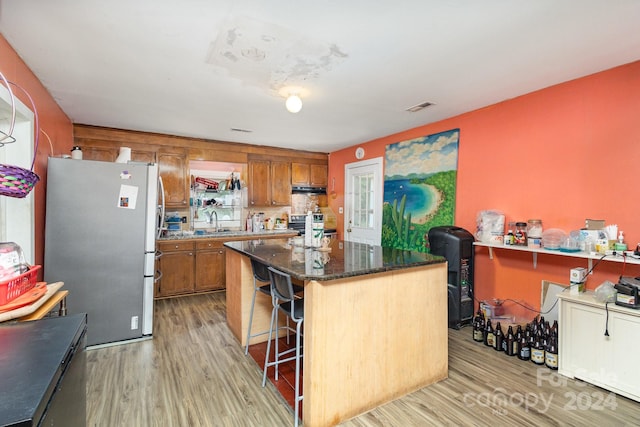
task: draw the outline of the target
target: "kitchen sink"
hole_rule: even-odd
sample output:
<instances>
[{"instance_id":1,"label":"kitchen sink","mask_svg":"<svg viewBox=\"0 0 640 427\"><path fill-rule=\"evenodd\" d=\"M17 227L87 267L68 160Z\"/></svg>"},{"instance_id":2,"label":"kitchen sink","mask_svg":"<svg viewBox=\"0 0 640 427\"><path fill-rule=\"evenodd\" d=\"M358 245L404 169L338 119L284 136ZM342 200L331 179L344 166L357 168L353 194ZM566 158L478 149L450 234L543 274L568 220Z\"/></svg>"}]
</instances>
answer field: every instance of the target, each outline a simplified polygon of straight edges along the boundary
<instances>
[{"instance_id":1,"label":"kitchen sink","mask_svg":"<svg viewBox=\"0 0 640 427\"><path fill-rule=\"evenodd\" d=\"M223 229L213 230L199 230L194 233L196 236L201 235L217 235L221 233L229 232L233 231L227 228L221 228Z\"/></svg>"}]
</instances>

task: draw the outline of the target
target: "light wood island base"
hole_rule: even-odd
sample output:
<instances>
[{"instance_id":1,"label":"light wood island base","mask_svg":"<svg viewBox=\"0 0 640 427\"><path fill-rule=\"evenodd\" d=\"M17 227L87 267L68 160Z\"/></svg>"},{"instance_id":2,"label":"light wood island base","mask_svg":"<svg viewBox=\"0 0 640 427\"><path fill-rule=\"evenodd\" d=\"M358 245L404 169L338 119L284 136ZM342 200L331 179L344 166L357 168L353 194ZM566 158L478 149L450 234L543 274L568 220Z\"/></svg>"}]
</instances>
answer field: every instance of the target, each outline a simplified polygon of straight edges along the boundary
<instances>
[{"instance_id":1,"label":"light wood island base","mask_svg":"<svg viewBox=\"0 0 640 427\"><path fill-rule=\"evenodd\" d=\"M331 426L428 385L447 378L448 368L447 291L446 262L332 280L320 281L310 280L305 283L305 304L303 378L303 420L306 427ZM245 344L253 284L249 258L234 251L227 251L227 320L231 330L241 344ZM266 297L257 301L254 316L254 331L268 329L271 306L270 298Z\"/></svg>"}]
</instances>

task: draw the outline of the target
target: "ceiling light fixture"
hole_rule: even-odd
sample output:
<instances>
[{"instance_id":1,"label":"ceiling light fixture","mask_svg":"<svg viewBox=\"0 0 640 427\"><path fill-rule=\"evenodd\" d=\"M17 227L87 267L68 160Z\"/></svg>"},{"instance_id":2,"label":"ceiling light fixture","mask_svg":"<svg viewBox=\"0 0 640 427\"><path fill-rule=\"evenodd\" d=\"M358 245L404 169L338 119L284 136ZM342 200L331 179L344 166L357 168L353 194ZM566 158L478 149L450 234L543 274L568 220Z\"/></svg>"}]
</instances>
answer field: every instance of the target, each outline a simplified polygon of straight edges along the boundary
<instances>
[{"instance_id":1,"label":"ceiling light fixture","mask_svg":"<svg viewBox=\"0 0 640 427\"><path fill-rule=\"evenodd\" d=\"M294 95L289 95L286 100L285 105L287 110L292 113L297 113L301 110L302 106L302 102L301 98L297 95L293 94Z\"/></svg>"}]
</instances>

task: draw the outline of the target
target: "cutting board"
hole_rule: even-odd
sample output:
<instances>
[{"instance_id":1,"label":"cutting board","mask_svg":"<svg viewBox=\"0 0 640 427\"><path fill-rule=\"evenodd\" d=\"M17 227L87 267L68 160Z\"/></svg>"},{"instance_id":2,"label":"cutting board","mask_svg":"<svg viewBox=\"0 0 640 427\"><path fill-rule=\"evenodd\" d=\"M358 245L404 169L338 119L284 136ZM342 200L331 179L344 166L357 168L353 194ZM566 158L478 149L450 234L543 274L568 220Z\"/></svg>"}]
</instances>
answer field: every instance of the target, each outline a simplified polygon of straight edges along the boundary
<instances>
[{"instance_id":1,"label":"cutting board","mask_svg":"<svg viewBox=\"0 0 640 427\"><path fill-rule=\"evenodd\" d=\"M4 305L0 306L0 313L13 310L33 303L39 299L44 296L47 290L46 282L38 282L35 287L30 290L24 294L20 296L8 303Z\"/></svg>"}]
</instances>

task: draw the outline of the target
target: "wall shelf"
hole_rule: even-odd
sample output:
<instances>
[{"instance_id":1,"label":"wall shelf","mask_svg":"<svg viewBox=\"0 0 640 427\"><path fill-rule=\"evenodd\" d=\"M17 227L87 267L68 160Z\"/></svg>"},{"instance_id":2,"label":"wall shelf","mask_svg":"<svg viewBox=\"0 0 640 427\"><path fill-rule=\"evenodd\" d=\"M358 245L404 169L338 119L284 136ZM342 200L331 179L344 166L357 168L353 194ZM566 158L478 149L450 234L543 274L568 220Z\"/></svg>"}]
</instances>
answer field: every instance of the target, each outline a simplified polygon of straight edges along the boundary
<instances>
[{"instance_id":1,"label":"wall shelf","mask_svg":"<svg viewBox=\"0 0 640 427\"><path fill-rule=\"evenodd\" d=\"M482 242L474 242L474 246L487 247L489 251L489 258L493 259L493 249L512 251L528 252L532 253L534 270L537 266L537 258L538 254L543 254L555 256L562 256L566 257L587 259L588 263L588 270L591 271L594 260L598 261L604 256L603 261L618 262L627 262L625 263L640 265L640 257L633 255L622 256L620 255L605 255L596 253L578 252L564 252L557 250L552 250L541 248L531 248L524 246L505 245L484 243Z\"/></svg>"}]
</instances>

